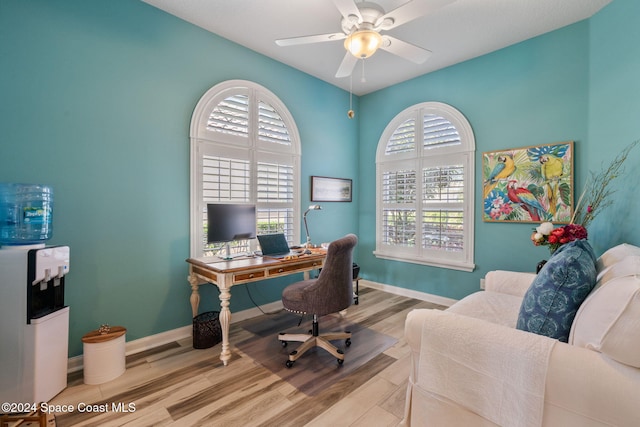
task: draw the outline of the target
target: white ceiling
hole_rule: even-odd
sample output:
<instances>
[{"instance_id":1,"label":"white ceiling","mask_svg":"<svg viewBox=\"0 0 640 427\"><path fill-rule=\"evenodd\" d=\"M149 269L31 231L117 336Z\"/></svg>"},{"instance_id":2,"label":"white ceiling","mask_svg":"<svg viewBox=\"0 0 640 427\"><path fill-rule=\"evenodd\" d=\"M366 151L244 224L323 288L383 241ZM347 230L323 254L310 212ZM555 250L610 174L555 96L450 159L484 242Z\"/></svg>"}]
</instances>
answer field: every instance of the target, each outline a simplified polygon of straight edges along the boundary
<instances>
[{"instance_id":1,"label":"white ceiling","mask_svg":"<svg viewBox=\"0 0 640 427\"><path fill-rule=\"evenodd\" d=\"M345 54L342 40L304 45L279 47L274 40L300 36L341 32L341 15L332 0L141 0L209 31L346 90L350 89L350 79L354 95L363 95L436 70L471 59L590 17L613 0L456 0L434 11L429 11L430 0L411 0L424 4L425 15L386 32L390 35L433 52L427 61L419 65L381 50L364 61L365 82L361 82L363 67L359 60L351 78L336 78L335 74ZM408 0L374 0L386 13L405 4Z\"/></svg>"}]
</instances>

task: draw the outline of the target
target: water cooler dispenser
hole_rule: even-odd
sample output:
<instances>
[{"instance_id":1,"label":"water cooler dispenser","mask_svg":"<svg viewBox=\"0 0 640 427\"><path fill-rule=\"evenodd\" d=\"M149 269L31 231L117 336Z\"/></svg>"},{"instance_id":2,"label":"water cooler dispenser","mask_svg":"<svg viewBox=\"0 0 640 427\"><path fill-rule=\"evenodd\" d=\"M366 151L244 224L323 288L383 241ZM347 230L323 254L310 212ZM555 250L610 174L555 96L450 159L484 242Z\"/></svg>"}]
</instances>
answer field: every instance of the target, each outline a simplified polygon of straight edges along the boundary
<instances>
[{"instance_id":1,"label":"water cooler dispenser","mask_svg":"<svg viewBox=\"0 0 640 427\"><path fill-rule=\"evenodd\" d=\"M64 288L65 276L69 271L69 247L65 246L29 249L16 247L0 248L0 402L46 402L63 390L67 383L69 307L64 305Z\"/></svg>"},{"instance_id":2,"label":"water cooler dispenser","mask_svg":"<svg viewBox=\"0 0 640 427\"><path fill-rule=\"evenodd\" d=\"M52 190L47 186L0 183L0 270L0 402L31 403L47 402L67 386L69 307L65 306L64 296L65 278L69 270L69 246L45 246L44 241L51 237L52 204Z\"/></svg>"}]
</instances>

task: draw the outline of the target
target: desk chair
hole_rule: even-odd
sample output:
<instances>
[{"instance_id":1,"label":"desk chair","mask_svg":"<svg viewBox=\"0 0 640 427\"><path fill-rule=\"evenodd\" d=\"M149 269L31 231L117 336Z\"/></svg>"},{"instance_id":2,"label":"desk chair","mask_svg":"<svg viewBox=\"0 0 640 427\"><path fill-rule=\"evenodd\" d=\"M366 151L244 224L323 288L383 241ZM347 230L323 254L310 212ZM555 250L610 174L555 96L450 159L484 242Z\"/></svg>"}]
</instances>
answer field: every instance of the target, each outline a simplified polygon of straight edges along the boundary
<instances>
[{"instance_id":1,"label":"desk chair","mask_svg":"<svg viewBox=\"0 0 640 427\"><path fill-rule=\"evenodd\" d=\"M296 334L280 333L279 338L283 347L287 347L288 341L303 342L297 349L291 352L286 363L286 367L292 367L295 361L311 348L318 346L335 356L340 366L344 361L344 352L329 342L333 340L345 340L345 346L351 346L351 335L350 331L319 334L318 317L344 310L351 305L353 298L353 273L352 254L358 240L356 235L350 234L342 238L331 242L328 248L325 263L317 279L305 280L291 284L284 289L282 295L282 300L285 310L300 314L313 314L313 319L311 335L307 334Z\"/></svg>"}]
</instances>

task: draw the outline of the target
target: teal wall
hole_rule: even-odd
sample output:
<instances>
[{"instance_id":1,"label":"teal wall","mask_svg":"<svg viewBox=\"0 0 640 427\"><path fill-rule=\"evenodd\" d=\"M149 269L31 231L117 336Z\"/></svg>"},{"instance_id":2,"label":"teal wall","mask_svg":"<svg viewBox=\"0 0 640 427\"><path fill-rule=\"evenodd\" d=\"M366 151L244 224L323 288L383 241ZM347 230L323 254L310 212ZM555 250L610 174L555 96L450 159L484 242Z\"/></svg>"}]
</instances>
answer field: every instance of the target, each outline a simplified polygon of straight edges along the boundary
<instances>
[{"instance_id":1,"label":"teal wall","mask_svg":"<svg viewBox=\"0 0 640 427\"><path fill-rule=\"evenodd\" d=\"M54 236L50 243L71 246L71 271L67 279L67 302L71 307L70 356L81 353L81 335L103 323L126 325L128 341L190 324L186 259L189 255L189 119L198 100L211 86L229 79L249 79L267 87L287 105L299 127L302 143L302 209L309 204L309 175L324 175L354 179L354 203L326 203L308 219L315 241L328 241L349 232L357 232L361 240L356 257L365 279L457 299L477 289L480 278L493 269L530 270L549 253L528 243L532 225L483 223L479 212L475 216L476 271L469 273L376 259L372 254L375 244L375 150L386 123L407 106L426 101L443 101L459 109L471 123L476 137L476 206L480 206L481 153L487 151L574 139L577 187L580 192L590 169L595 169L640 135L639 122L640 29L634 24L640 8L633 0L617 0L589 20L359 98L354 96L356 120L347 119L348 93L189 24L137 0L0 0L0 181L50 184L55 189ZM639 149L632 154L616 204L594 221L590 239L597 252L623 240L640 245L640 229L631 215L639 210L637 199L625 195L637 191ZM246 293L248 287L259 305L278 300L282 287L296 278L234 288L232 306L235 311L253 307ZM217 291L211 286L204 286L201 311L218 308Z\"/></svg>"},{"instance_id":2,"label":"teal wall","mask_svg":"<svg viewBox=\"0 0 640 427\"><path fill-rule=\"evenodd\" d=\"M616 0L592 18L501 50L377 92L361 97L360 148L360 180L362 184L360 219L360 263L367 279L410 289L458 299L478 289L480 280L489 270L500 269L532 271L539 260L549 256L546 248L533 246L529 239L534 224L510 224L484 223L481 218L481 155L487 151L572 140L575 144L576 201L583 189L589 170L598 171L615 157L619 151L640 137L640 57L639 53L640 33L635 21L640 14L640 5L632 0ZM410 105L426 101L445 102L459 109L469 120L476 138L476 162L475 271L470 273L377 259L371 254L375 247L375 170L364 165L374 165L377 144L386 124L398 113ZM631 153L626 165L627 174L618 181L613 205L597 217L590 228L590 241L598 254L615 244L627 242L640 245L640 228L632 218L639 211L637 198L628 196L638 192L640 147Z\"/></svg>"},{"instance_id":3,"label":"teal wall","mask_svg":"<svg viewBox=\"0 0 640 427\"><path fill-rule=\"evenodd\" d=\"M71 307L70 330L70 356L82 353L81 336L103 323L128 327L128 341L191 324L186 259L189 255L189 127L191 115L200 97L213 85L229 79L247 79L267 87L287 105L299 128L302 144L302 208L309 205L309 176L313 174L357 179L357 122L347 119L348 93L212 34L137 0L0 0L0 182L46 183L54 188L54 233L49 243L71 246L71 268L66 280L66 303ZM355 203L324 204L324 210L308 218L315 242L327 241L357 230L357 198ZM251 308L247 287L259 305L278 300L283 286L302 276L235 288L232 300L234 311ZM202 292L201 311L219 308L216 289L208 284Z\"/></svg>"},{"instance_id":4,"label":"teal wall","mask_svg":"<svg viewBox=\"0 0 640 427\"><path fill-rule=\"evenodd\" d=\"M603 159L609 159L633 141L640 140L640 28L637 21L640 16L640 2L632 0L615 0L590 20L590 68L588 125L590 149L588 155L588 169L599 170ZM640 192L640 147L636 147L625 164L625 174L613 187L616 192L612 198L614 204L610 210L595 219L590 229L596 250L602 251L611 246L626 241L640 246L640 228L637 215L640 210L640 200L637 196Z\"/></svg>"}]
</instances>

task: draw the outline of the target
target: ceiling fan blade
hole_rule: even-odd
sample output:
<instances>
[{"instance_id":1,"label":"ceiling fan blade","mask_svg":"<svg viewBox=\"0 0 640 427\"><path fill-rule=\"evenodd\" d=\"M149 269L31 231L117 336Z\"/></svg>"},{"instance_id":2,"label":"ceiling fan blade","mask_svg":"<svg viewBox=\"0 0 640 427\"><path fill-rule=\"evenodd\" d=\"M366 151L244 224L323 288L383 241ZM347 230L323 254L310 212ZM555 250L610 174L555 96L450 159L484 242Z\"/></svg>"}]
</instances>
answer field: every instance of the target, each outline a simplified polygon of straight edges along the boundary
<instances>
[{"instance_id":1,"label":"ceiling fan blade","mask_svg":"<svg viewBox=\"0 0 640 427\"><path fill-rule=\"evenodd\" d=\"M315 43L332 41L345 39L347 35L341 32L339 33L332 33L326 34L305 36L282 39L276 40L275 43L279 46L290 46L295 45Z\"/></svg>"},{"instance_id":2,"label":"ceiling fan blade","mask_svg":"<svg viewBox=\"0 0 640 427\"><path fill-rule=\"evenodd\" d=\"M388 30L397 27L417 18L419 18L428 14L455 1L456 0L411 0L401 6L387 13L378 19L375 26L382 25L381 29ZM386 24L384 20L388 20Z\"/></svg>"},{"instance_id":3,"label":"ceiling fan blade","mask_svg":"<svg viewBox=\"0 0 640 427\"><path fill-rule=\"evenodd\" d=\"M334 4L344 18L348 21L350 15L356 16L358 19L358 23L362 22L363 20L361 13L356 5L354 0L333 0Z\"/></svg>"},{"instance_id":4,"label":"ceiling fan blade","mask_svg":"<svg viewBox=\"0 0 640 427\"><path fill-rule=\"evenodd\" d=\"M424 63L430 56L432 52L414 45L384 34L382 46L380 48L393 54L418 64Z\"/></svg>"},{"instance_id":5,"label":"ceiling fan blade","mask_svg":"<svg viewBox=\"0 0 640 427\"><path fill-rule=\"evenodd\" d=\"M336 73L335 78L339 78L350 76L357 63L358 59L347 51Z\"/></svg>"}]
</instances>

